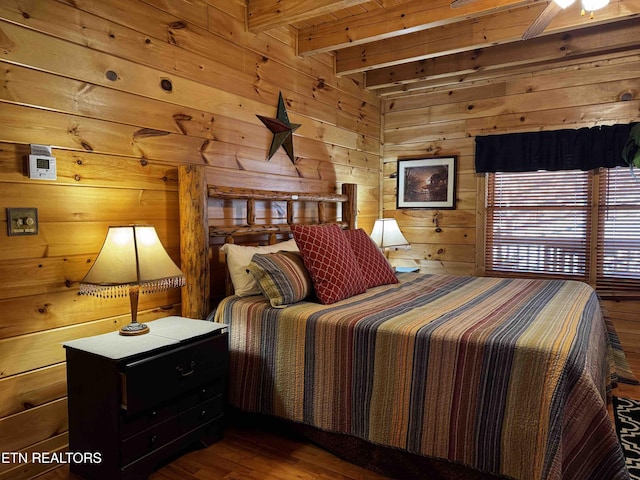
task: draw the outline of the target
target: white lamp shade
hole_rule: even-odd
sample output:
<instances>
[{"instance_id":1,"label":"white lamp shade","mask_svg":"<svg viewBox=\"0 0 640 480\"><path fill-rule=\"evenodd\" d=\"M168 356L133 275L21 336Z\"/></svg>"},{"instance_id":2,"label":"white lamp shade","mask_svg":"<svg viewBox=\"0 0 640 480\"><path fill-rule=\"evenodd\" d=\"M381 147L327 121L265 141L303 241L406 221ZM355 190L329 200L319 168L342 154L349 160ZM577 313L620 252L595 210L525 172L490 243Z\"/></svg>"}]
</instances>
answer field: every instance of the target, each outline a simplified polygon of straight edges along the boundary
<instances>
[{"instance_id":1,"label":"white lamp shade","mask_svg":"<svg viewBox=\"0 0 640 480\"><path fill-rule=\"evenodd\" d=\"M561 8L565 9L569 6L573 4L576 1L574 0L554 0L556 4L558 4Z\"/></svg>"},{"instance_id":2,"label":"white lamp shade","mask_svg":"<svg viewBox=\"0 0 640 480\"><path fill-rule=\"evenodd\" d=\"M609 4L609 0L582 0L582 6L584 10L589 11L594 11L603 8ZM562 8L565 9L571 5L576 1L574 0L552 0Z\"/></svg>"},{"instance_id":3,"label":"white lamp shade","mask_svg":"<svg viewBox=\"0 0 640 480\"><path fill-rule=\"evenodd\" d=\"M409 245L409 243L402 233L395 219L389 218L383 218L375 221L371 237L378 247L384 249L384 248L405 246Z\"/></svg>"},{"instance_id":4,"label":"white lamp shade","mask_svg":"<svg viewBox=\"0 0 640 480\"><path fill-rule=\"evenodd\" d=\"M180 270L168 255L161 243L153 226L139 225L110 227L101 250L91 268L81 283L80 293L97 295L112 287L120 287L126 290L127 286L139 285L145 291L159 291L184 285L184 278Z\"/></svg>"},{"instance_id":5,"label":"white lamp shade","mask_svg":"<svg viewBox=\"0 0 640 480\"><path fill-rule=\"evenodd\" d=\"M603 8L609 4L609 0L582 0L582 3L584 10L589 11L594 11Z\"/></svg>"}]
</instances>

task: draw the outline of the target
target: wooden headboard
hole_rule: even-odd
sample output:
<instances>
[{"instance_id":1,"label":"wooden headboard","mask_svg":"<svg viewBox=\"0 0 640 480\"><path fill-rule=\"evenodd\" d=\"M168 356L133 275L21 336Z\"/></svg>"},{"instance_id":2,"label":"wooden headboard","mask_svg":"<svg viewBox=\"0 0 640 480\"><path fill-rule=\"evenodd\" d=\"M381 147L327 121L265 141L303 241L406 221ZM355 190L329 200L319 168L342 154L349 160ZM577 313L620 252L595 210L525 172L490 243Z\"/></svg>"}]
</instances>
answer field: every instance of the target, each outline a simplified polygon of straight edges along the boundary
<instances>
[{"instance_id":1,"label":"wooden headboard","mask_svg":"<svg viewBox=\"0 0 640 480\"><path fill-rule=\"evenodd\" d=\"M185 276L186 286L182 288L182 316L203 319L210 313L212 301L221 297L220 292L227 292L226 269L215 268L219 257L212 250L223 243L258 244L273 244L290 237L290 225L295 223L314 224L339 224L342 228L355 229L357 212L357 184L342 184L342 194L328 193L284 192L215 186L207 184L206 167L198 165L180 165L179 170L179 197L181 269ZM245 213L242 218L228 218L226 211ZM211 207L215 201L220 202L220 208ZM263 209L259 215L256 208L259 203ZM315 209L315 213L309 214L310 205ZM301 211L305 212L301 219L297 214Z\"/></svg>"}]
</instances>

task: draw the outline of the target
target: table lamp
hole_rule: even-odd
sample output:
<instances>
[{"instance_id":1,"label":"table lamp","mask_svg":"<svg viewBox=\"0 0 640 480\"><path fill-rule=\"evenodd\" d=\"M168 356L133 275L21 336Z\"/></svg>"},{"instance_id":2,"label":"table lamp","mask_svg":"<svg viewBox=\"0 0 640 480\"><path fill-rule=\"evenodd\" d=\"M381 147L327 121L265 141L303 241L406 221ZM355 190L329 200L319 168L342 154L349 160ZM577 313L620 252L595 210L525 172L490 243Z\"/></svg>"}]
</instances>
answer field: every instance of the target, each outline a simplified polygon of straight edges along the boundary
<instances>
[{"instance_id":1,"label":"table lamp","mask_svg":"<svg viewBox=\"0 0 640 480\"><path fill-rule=\"evenodd\" d=\"M371 237L378 247L382 249L388 258L388 248L407 247L410 245L409 243L402 233L395 219L391 218L383 218L375 221Z\"/></svg>"},{"instance_id":2,"label":"table lamp","mask_svg":"<svg viewBox=\"0 0 640 480\"><path fill-rule=\"evenodd\" d=\"M130 298L132 322L120 329L120 335L137 335L149 333L149 326L137 322L138 293L154 293L184 286L185 282L183 274L169 256L159 240L155 227L148 225L131 225L127 226L110 226L105 241L93 265L80 284L80 294L105 298L122 297L128 294Z\"/></svg>"}]
</instances>

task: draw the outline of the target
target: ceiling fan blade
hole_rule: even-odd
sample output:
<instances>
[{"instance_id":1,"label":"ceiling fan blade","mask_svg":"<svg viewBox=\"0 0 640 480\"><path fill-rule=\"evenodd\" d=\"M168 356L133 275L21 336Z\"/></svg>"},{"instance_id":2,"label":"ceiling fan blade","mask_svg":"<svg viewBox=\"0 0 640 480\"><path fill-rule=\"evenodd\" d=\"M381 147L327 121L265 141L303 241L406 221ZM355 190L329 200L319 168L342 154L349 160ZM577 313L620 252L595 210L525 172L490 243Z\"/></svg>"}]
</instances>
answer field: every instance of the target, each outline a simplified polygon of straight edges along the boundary
<instances>
[{"instance_id":1,"label":"ceiling fan blade","mask_svg":"<svg viewBox=\"0 0 640 480\"><path fill-rule=\"evenodd\" d=\"M452 0L450 4L451 9L452 8L457 8L473 3L477 2L479 0Z\"/></svg>"},{"instance_id":2,"label":"ceiling fan blade","mask_svg":"<svg viewBox=\"0 0 640 480\"><path fill-rule=\"evenodd\" d=\"M523 34L522 39L525 40L535 37L542 33L557 14L563 10L556 2L552 0L545 9L534 21Z\"/></svg>"}]
</instances>

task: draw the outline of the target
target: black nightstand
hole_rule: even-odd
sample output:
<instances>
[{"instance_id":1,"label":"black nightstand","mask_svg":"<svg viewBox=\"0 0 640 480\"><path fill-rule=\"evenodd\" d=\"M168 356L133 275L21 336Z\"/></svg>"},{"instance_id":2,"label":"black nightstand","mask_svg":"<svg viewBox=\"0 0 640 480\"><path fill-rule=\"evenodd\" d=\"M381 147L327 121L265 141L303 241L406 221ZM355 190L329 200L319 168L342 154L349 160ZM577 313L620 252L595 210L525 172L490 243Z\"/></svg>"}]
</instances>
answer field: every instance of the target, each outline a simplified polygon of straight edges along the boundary
<instances>
[{"instance_id":1,"label":"black nightstand","mask_svg":"<svg viewBox=\"0 0 640 480\"><path fill-rule=\"evenodd\" d=\"M222 438L228 366L228 334L226 325L180 317L168 317L148 323L151 333L140 336L120 336L117 332L66 342L69 430L69 452L80 452L70 466L71 471L92 479L147 479L155 467L192 443L210 444Z\"/></svg>"}]
</instances>

